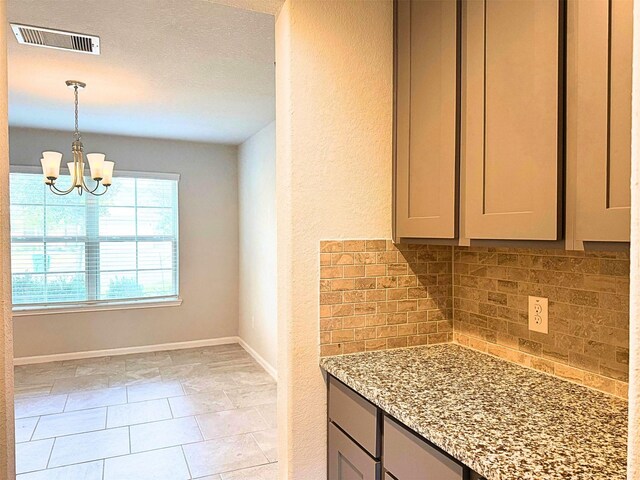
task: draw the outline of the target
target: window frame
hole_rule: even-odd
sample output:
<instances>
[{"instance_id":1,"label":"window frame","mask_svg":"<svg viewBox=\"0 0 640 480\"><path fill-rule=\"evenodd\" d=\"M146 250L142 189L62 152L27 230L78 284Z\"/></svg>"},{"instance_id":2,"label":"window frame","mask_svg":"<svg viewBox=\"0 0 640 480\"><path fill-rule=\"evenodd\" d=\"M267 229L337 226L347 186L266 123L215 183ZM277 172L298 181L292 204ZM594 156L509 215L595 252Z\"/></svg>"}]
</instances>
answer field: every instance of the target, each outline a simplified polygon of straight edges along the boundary
<instances>
[{"instance_id":1,"label":"window frame","mask_svg":"<svg viewBox=\"0 0 640 480\"><path fill-rule=\"evenodd\" d=\"M99 276L100 272L98 262L92 261L97 258L93 255L85 254L85 270L87 294L94 299L84 301L56 302L50 305L38 304L22 304L12 305L13 315L18 316L67 313L106 311L114 310L148 308L179 306L183 303L180 294L180 253L179 190L180 174L159 172L118 171L118 177L139 179L172 180L177 183L175 214L176 235L116 236L105 236L91 237L86 231L84 237L57 237L44 243L68 243L70 239L74 241L84 238L85 253L103 241L115 242L148 241L171 241L175 252L175 269L172 268L176 291L176 295L171 295L125 299L97 299L97 290L100 284L91 281L92 276ZM34 166L10 165L10 173L42 174L41 169ZM41 243L44 236L25 236L20 237L10 237L10 243ZM96 205L93 201L86 205L87 222L94 219L90 211L95 211ZM150 271L159 269L137 269L135 271ZM136 215L139 207L135 205ZM19 240L14 242L14 238Z\"/></svg>"}]
</instances>

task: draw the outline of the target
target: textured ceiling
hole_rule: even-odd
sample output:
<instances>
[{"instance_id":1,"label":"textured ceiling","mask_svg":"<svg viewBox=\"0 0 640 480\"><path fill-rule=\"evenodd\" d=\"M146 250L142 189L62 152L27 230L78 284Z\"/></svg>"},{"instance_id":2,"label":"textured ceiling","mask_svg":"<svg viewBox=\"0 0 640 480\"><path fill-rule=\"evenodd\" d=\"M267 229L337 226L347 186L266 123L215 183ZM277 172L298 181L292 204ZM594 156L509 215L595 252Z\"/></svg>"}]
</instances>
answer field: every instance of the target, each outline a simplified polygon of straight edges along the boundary
<instances>
[{"instance_id":1,"label":"textured ceiling","mask_svg":"<svg viewBox=\"0 0 640 480\"><path fill-rule=\"evenodd\" d=\"M258 12L266 13L274 15L276 16L285 0L205 0L210 2Z\"/></svg>"},{"instance_id":2,"label":"textured ceiling","mask_svg":"<svg viewBox=\"0 0 640 480\"><path fill-rule=\"evenodd\" d=\"M8 17L10 21L97 35L101 42L101 55L97 56L19 45L8 28L9 74L9 125L69 130L73 129L73 93L63 84L68 78L87 82L87 88L80 93L80 131L239 144L275 118L274 11L282 2L269 0L8 0ZM219 3L234 4L236 8Z\"/></svg>"}]
</instances>

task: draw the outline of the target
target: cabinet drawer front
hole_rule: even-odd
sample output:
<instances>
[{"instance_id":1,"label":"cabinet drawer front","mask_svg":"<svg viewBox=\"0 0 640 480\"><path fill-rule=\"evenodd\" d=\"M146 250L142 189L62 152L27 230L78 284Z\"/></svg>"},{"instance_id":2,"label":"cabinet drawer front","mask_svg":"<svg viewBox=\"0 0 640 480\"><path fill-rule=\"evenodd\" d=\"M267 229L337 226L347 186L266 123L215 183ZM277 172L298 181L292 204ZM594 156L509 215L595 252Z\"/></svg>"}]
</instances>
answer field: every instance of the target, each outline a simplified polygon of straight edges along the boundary
<instances>
[{"instance_id":1,"label":"cabinet drawer front","mask_svg":"<svg viewBox=\"0 0 640 480\"><path fill-rule=\"evenodd\" d=\"M486 480L485 477L483 477L477 473L473 471L470 471L470 480Z\"/></svg>"},{"instance_id":2,"label":"cabinet drawer front","mask_svg":"<svg viewBox=\"0 0 640 480\"><path fill-rule=\"evenodd\" d=\"M384 466L397 480L464 480L464 470L463 466L431 446L404 427L385 416L384 423Z\"/></svg>"},{"instance_id":3,"label":"cabinet drawer front","mask_svg":"<svg viewBox=\"0 0 640 480\"><path fill-rule=\"evenodd\" d=\"M328 435L328 453L329 457L328 466L329 470L328 475L328 480L379 480L380 464L372 458L333 424L330 423Z\"/></svg>"},{"instance_id":4,"label":"cabinet drawer front","mask_svg":"<svg viewBox=\"0 0 640 480\"><path fill-rule=\"evenodd\" d=\"M375 458L380 457L380 430L378 409L372 404L333 377L329 377L329 419L338 425Z\"/></svg>"}]
</instances>

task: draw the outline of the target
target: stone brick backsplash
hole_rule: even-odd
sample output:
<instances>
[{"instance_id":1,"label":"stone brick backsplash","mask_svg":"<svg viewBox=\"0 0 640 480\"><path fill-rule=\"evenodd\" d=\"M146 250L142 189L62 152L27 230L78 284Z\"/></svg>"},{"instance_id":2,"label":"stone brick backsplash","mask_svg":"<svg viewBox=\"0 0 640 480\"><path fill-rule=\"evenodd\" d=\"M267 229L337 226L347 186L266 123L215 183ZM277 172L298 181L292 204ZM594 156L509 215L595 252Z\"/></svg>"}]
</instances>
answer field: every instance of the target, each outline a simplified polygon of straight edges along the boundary
<instances>
[{"instance_id":1,"label":"stone brick backsplash","mask_svg":"<svg viewBox=\"0 0 640 480\"><path fill-rule=\"evenodd\" d=\"M463 345L618 396L626 397L628 388L629 324L629 252L585 252L556 250L395 244L387 240L343 240L320 242L320 352L323 356L455 341ZM548 297L549 301L549 334L528 331L528 295Z\"/></svg>"},{"instance_id":2,"label":"stone brick backsplash","mask_svg":"<svg viewBox=\"0 0 640 480\"><path fill-rule=\"evenodd\" d=\"M457 342L515 362L620 396L626 396L628 377L629 333L629 256L627 252L586 252L532 249L455 247L453 271L454 295L454 335ZM528 295L549 297L549 334L544 334L528 331Z\"/></svg>"},{"instance_id":3,"label":"stone brick backsplash","mask_svg":"<svg viewBox=\"0 0 640 480\"><path fill-rule=\"evenodd\" d=\"M385 240L321 241L320 250L320 347L322 356L448 342L453 340L452 285L452 250L450 246L397 245Z\"/></svg>"}]
</instances>

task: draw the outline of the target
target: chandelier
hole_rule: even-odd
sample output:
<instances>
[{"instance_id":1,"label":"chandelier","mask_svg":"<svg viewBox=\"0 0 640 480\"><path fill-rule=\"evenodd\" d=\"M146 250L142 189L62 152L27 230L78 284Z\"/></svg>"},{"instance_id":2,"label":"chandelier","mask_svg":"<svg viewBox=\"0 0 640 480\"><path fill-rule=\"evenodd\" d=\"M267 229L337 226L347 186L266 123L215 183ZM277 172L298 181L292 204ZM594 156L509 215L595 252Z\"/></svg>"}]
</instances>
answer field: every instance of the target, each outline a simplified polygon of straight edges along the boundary
<instances>
[{"instance_id":1,"label":"chandelier","mask_svg":"<svg viewBox=\"0 0 640 480\"><path fill-rule=\"evenodd\" d=\"M72 144L72 152L73 162L67 163L71 178L71 186L66 190L58 188L55 183L59 176L63 153L52 151L43 151L41 162L43 170L45 184L49 186L50 190L57 195L67 195L75 189L79 195L86 192L96 196L104 195L112 182L114 162L105 160L105 154L99 153L90 153L86 155L89 165L91 177L96 185L89 189L85 181L85 166L83 152L83 146L78 128L78 91L86 87L85 83L73 80L67 80L66 85L74 90L75 124L74 140ZM101 184L103 188L98 192Z\"/></svg>"}]
</instances>

